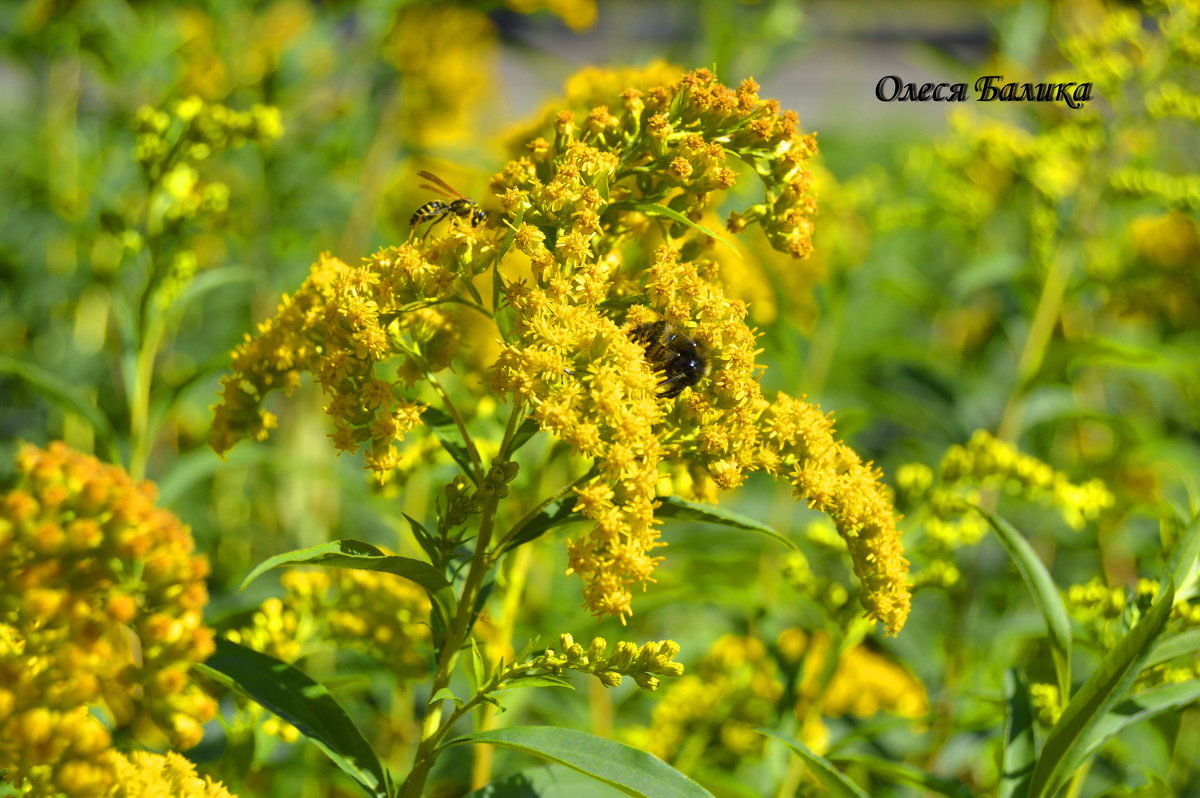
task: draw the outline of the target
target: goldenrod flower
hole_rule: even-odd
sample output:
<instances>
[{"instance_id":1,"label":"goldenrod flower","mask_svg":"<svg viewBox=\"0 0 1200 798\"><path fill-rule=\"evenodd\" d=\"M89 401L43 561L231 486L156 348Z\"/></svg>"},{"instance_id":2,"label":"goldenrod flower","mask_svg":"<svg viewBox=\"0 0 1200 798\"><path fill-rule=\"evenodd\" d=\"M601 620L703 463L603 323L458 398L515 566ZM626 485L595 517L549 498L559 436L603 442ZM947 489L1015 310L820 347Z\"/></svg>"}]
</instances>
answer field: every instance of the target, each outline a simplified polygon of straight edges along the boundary
<instances>
[{"instance_id":1,"label":"goldenrod flower","mask_svg":"<svg viewBox=\"0 0 1200 798\"><path fill-rule=\"evenodd\" d=\"M653 708L650 728L635 730L629 736L631 741L663 759L671 760L692 738L703 745L707 756L728 761L761 752L764 739L761 735L748 733L756 726L770 723L778 700L785 690L765 646L757 638L726 635L717 640L708 654L697 663L695 675L688 675L675 680Z\"/></svg>"},{"instance_id":2,"label":"goldenrod flower","mask_svg":"<svg viewBox=\"0 0 1200 798\"><path fill-rule=\"evenodd\" d=\"M684 665L674 661L680 650L679 645L671 640L648 642L640 646L623 640L612 648L604 638L595 637L586 649L567 632L560 636L561 651L546 649L543 653L507 667L496 683L501 687L507 682L518 680L521 676L560 675L567 670L593 674L605 687L615 687L621 684L624 676L631 676L640 688L651 691L657 690L660 683L658 676L678 677L683 673Z\"/></svg>"},{"instance_id":3,"label":"goldenrod flower","mask_svg":"<svg viewBox=\"0 0 1200 798\"><path fill-rule=\"evenodd\" d=\"M110 743L109 732L87 709L101 705L119 728L130 729L147 743L191 747L201 740L201 725L213 716L216 705L186 677L192 663L204 660L213 650L212 633L202 622L208 567L204 557L194 555L191 534L171 513L154 506L154 486L134 483L123 471L54 443L44 450L27 445L17 454L18 485L0 500L0 710L0 764L44 793L64 792L70 796L99 795L112 783L112 772L99 758Z\"/></svg>"},{"instance_id":4,"label":"goldenrod flower","mask_svg":"<svg viewBox=\"0 0 1200 798\"><path fill-rule=\"evenodd\" d=\"M115 785L104 794L104 798L192 798L235 798L220 782L215 782L209 777L200 778L193 764L178 754L170 752L164 755L141 751L126 755L111 750L106 757L115 775Z\"/></svg>"},{"instance_id":5,"label":"goldenrod flower","mask_svg":"<svg viewBox=\"0 0 1200 798\"><path fill-rule=\"evenodd\" d=\"M341 451L355 452L364 448L367 467L382 474L400 463L396 445L419 421L422 406L404 390L426 374L447 368L458 347L455 306L443 304L454 295L455 269L467 270L478 256L475 235L470 227L460 226L424 247L414 243L384 249L354 268L325 253L313 266L310 277L293 297L285 296L274 318L259 325L259 336L247 339L234 353L234 374L222 380L222 401L216 408L210 443L221 454L245 436L263 440L276 423L273 415L261 407L267 395L278 388L290 393L303 372L314 375L329 399L326 409L334 424L333 443Z\"/></svg>"},{"instance_id":6,"label":"goldenrod flower","mask_svg":"<svg viewBox=\"0 0 1200 798\"><path fill-rule=\"evenodd\" d=\"M494 93L493 78L498 51L494 25L484 12L461 4L422 4L404 4L397 13L383 46L383 55L400 73L400 104L397 119L387 121L402 131L405 139L423 147L460 138L469 133L481 100Z\"/></svg>"},{"instance_id":7,"label":"goldenrod flower","mask_svg":"<svg viewBox=\"0 0 1200 798\"><path fill-rule=\"evenodd\" d=\"M1010 443L998 440L984 430L977 430L966 445L949 447L940 464L938 482L930 489L930 475L919 469L904 471L906 478L900 485L912 503L927 501L931 516L924 525L930 536L948 548L974 544L986 534L987 525L975 513L963 515L969 504L977 503L981 489L1002 489L1008 494L1058 508L1067 524L1077 530L1112 505L1115 499L1101 480L1094 479L1082 484L1073 483L1062 473L1034 457L1020 452Z\"/></svg>"}]
</instances>

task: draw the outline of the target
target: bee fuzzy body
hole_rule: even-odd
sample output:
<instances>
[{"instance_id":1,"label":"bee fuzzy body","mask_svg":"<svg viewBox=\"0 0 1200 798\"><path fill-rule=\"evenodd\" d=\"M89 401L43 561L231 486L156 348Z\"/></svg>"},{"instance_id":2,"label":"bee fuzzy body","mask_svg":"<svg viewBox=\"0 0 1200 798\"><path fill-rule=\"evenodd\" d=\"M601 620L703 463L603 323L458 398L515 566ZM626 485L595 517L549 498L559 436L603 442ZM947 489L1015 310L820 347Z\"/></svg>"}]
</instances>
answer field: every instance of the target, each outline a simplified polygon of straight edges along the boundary
<instances>
[{"instance_id":1,"label":"bee fuzzy body","mask_svg":"<svg viewBox=\"0 0 1200 798\"><path fill-rule=\"evenodd\" d=\"M665 320L638 325L629 334L632 340L644 347L646 360L656 373L661 373L659 397L674 398L687 388L692 388L709 373L710 367L699 342L686 336Z\"/></svg>"}]
</instances>

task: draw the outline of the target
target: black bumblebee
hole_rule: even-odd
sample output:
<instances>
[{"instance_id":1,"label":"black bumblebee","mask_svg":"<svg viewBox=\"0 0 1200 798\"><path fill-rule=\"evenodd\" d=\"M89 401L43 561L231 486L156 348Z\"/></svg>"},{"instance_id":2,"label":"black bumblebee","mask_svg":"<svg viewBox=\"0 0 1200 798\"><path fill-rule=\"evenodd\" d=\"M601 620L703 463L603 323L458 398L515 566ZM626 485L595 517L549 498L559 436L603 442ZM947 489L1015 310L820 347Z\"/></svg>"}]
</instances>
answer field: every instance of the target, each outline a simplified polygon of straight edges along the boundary
<instances>
[{"instance_id":1,"label":"black bumblebee","mask_svg":"<svg viewBox=\"0 0 1200 798\"><path fill-rule=\"evenodd\" d=\"M644 346L646 359L655 372L661 372L663 377L658 384L660 388L659 396L666 398L677 397L685 388L694 387L709 371L709 364L704 355L702 346L698 341L686 336L665 320L638 325L629 334L631 339Z\"/></svg>"},{"instance_id":2,"label":"black bumblebee","mask_svg":"<svg viewBox=\"0 0 1200 798\"><path fill-rule=\"evenodd\" d=\"M431 181L432 185L423 183L421 187L450 198L449 203L442 200L432 200L419 207L410 218L410 225L414 226L431 220L431 226L442 219L454 215L469 221L472 226L476 226L486 221L486 214L475 201L462 195L437 176L427 171L419 171L418 176Z\"/></svg>"}]
</instances>

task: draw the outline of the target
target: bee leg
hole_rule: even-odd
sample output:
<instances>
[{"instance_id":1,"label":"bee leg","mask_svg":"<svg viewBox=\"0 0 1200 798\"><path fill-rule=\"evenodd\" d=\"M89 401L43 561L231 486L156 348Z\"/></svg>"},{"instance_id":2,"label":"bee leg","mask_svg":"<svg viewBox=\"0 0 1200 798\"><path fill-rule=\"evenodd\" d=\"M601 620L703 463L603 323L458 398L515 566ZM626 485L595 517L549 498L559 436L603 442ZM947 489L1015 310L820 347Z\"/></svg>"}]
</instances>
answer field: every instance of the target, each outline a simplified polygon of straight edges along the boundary
<instances>
[{"instance_id":1,"label":"bee leg","mask_svg":"<svg viewBox=\"0 0 1200 798\"><path fill-rule=\"evenodd\" d=\"M658 395L663 398L673 398L677 396L686 388L690 385L689 375L681 373L663 379L658 384L660 390Z\"/></svg>"},{"instance_id":2,"label":"bee leg","mask_svg":"<svg viewBox=\"0 0 1200 798\"><path fill-rule=\"evenodd\" d=\"M429 223L421 235L422 239L426 238L436 224L447 217L450 212L447 205L439 210L436 214L432 215L428 218Z\"/></svg>"}]
</instances>

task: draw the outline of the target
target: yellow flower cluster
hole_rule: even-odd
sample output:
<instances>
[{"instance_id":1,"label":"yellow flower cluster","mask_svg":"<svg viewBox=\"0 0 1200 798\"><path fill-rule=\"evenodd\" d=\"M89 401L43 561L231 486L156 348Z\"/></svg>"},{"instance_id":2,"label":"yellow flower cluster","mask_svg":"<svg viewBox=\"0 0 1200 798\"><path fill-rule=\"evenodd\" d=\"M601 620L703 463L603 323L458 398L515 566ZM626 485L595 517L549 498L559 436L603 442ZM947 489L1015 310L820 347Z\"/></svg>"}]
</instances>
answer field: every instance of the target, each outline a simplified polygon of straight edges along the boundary
<instances>
[{"instance_id":1,"label":"yellow flower cluster","mask_svg":"<svg viewBox=\"0 0 1200 798\"><path fill-rule=\"evenodd\" d=\"M517 286L508 295L520 318L516 342L505 346L496 362L495 387L527 403L539 426L570 445L574 451L596 462L598 475L576 488L576 510L597 524L589 533L570 544L569 567L585 579L585 601L594 611L622 616L631 612L629 584L648 581L659 558L649 556L659 536L654 524L655 494L660 447L653 429L662 416L654 375L647 369L628 368L641 359L641 350L615 323L601 315L592 302L573 301L568 284L559 279L547 290Z\"/></svg>"},{"instance_id":2,"label":"yellow flower cluster","mask_svg":"<svg viewBox=\"0 0 1200 798\"><path fill-rule=\"evenodd\" d=\"M100 706L118 728L129 730L144 742L189 748L201 740L201 724L215 716L215 703L188 679L188 669L213 651L212 633L202 622L208 567L204 557L194 555L190 532L175 516L154 506L154 486L132 481L123 471L54 443L44 450L27 445L17 454L18 485L0 500L0 763L40 794L99 796L113 783L113 771L101 756L111 743L109 732L88 709Z\"/></svg>"},{"instance_id":3,"label":"yellow flower cluster","mask_svg":"<svg viewBox=\"0 0 1200 798\"><path fill-rule=\"evenodd\" d=\"M235 798L220 782L215 782L209 777L202 778L197 775L194 764L173 751L163 755L140 751L126 755L111 750L107 757L115 776L115 784L102 798Z\"/></svg>"},{"instance_id":4,"label":"yellow flower cluster","mask_svg":"<svg viewBox=\"0 0 1200 798\"><path fill-rule=\"evenodd\" d=\"M1047 683L1032 683L1029 688L1030 698L1038 722L1044 726L1049 727L1053 726L1060 719L1064 706L1059 689L1056 685Z\"/></svg>"},{"instance_id":5,"label":"yellow flower cluster","mask_svg":"<svg viewBox=\"0 0 1200 798\"><path fill-rule=\"evenodd\" d=\"M811 706L815 706L824 716L835 717L851 714L865 719L883 711L914 719L923 717L929 710L928 696L923 684L904 667L885 656L861 644L850 646L841 652L828 682L821 684L832 649L832 640L824 631L810 634L794 627L780 634L779 648L786 661L797 663L803 660L798 689L797 711L803 714Z\"/></svg>"},{"instance_id":6,"label":"yellow flower cluster","mask_svg":"<svg viewBox=\"0 0 1200 798\"><path fill-rule=\"evenodd\" d=\"M731 91L702 70L686 74L670 86L626 90L606 105L594 105L581 120L573 110L562 110L492 182L507 216L522 222L515 232L514 244L529 260L536 287L516 286L510 293L520 333L499 358L496 386L530 403L540 426L598 461L600 475L578 491L578 507L589 519L610 518L572 546L571 569L584 577L586 602L596 613L628 614L631 584L648 580L655 561L646 554L657 538L652 511L659 460L687 464L694 496L707 499L741 484L748 472L761 468L790 477L798 496L831 515L851 550L868 613L896 633L909 612L906 570L889 501L875 471L834 438L829 418L803 402L782 395L772 407L759 388L754 332L745 324L746 304L727 298L715 261L701 257L713 240L678 218L698 219L739 176L726 162L730 154L749 164L765 188L763 201L730 216L729 229L738 233L757 222L775 248L800 259L809 253L815 200L806 161L815 151L815 140L799 132L795 115L759 98L752 80ZM708 362L710 377L664 411L649 370L627 368L645 358L624 339L634 329L660 320L699 344ZM655 217L673 220L647 268L627 259L621 246L633 237L645 239ZM597 308L616 300L629 307L620 326ZM587 376L612 367L613 380ZM586 86L575 94L595 100Z\"/></svg>"},{"instance_id":7,"label":"yellow flower cluster","mask_svg":"<svg viewBox=\"0 0 1200 798\"><path fill-rule=\"evenodd\" d=\"M833 437L833 419L814 405L781 393L758 421L762 447L759 456L766 471L785 476L793 486L794 495L812 508L830 516L847 545L856 575L860 581L860 599L870 618L881 621L890 634L898 633L910 611L911 597L906 577L910 565L904 556L891 500L877 470L863 461L849 446Z\"/></svg>"},{"instance_id":8,"label":"yellow flower cluster","mask_svg":"<svg viewBox=\"0 0 1200 798\"><path fill-rule=\"evenodd\" d=\"M650 727L632 730L628 741L666 760L676 760L682 752L689 750L688 740L694 740L706 758L732 760L761 752L764 738L753 729L771 722L784 687L766 647L755 637L725 635L715 642L712 649L696 666L696 674L677 679L653 707Z\"/></svg>"},{"instance_id":9,"label":"yellow flower cluster","mask_svg":"<svg viewBox=\"0 0 1200 798\"><path fill-rule=\"evenodd\" d=\"M605 687L618 687L626 675L631 676L639 687L651 691L657 690L660 684L659 675L677 677L683 673L684 665L674 661L680 650L679 645L671 640L648 642L640 646L623 640L609 653L606 639L595 637L586 650L568 633L560 636L561 652L550 649L528 660L509 667L501 678L499 684L524 676L553 674L560 675L567 670L593 674Z\"/></svg>"},{"instance_id":10,"label":"yellow flower cluster","mask_svg":"<svg viewBox=\"0 0 1200 798\"><path fill-rule=\"evenodd\" d=\"M222 402L216 406L210 445L221 454L245 436L264 440L276 419L261 406L268 393L278 389L291 393L303 371L314 375L329 399L326 411L334 422L333 444L341 451L354 452L364 448L367 467L381 474L397 466L400 457L395 445L419 423L422 406L403 392L426 374L447 368L458 347L457 313L446 303L454 298L456 269L470 270L481 249L470 226L456 224L449 233L426 244L415 242L382 250L354 268L327 254L322 255L295 296L285 296L274 318L260 324L257 336L247 338L233 353L234 373L222 380Z\"/></svg>"},{"instance_id":11,"label":"yellow flower cluster","mask_svg":"<svg viewBox=\"0 0 1200 798\"><path fill-rule=\"evenodd\" d=\"M1072 483L1065 475L1033 456L1021 453L1010 443L996 439L985 430L977 430L967 444L950 446L942 459L936 481L931 469L921 464L908 464L898 472L898 489L910 506L926 502L930 512L923 525L931 538L949 549L977 543L987 532L986 523L974 513L964 515L968 503L978 503L981 490L1002 490L1008 494L1057 508L1068 525L1077 530L1096 518L1115 501L1102 480L1094 479L1082 484Z\"/></svg>"},{"instance_id":12,"label":"yellow flower cluster","mask_svg":"<svg viewBox=\"0 0 1200 798\"><path fill-rule=\"evenodd\" d=\"M928 698L923 684L902 666L862 645L857 645L846 650L839 659L832 679L826 688L822 704L823 714L830 716L853 715L866 718L883 711L914 719L924 717L929 711Z\"/></svg>"},{"instance_id":13,"label":"yellow flower cluster","mask_svg":"<svg viewBox=\"0 0 1200 798\"><path fill-rule=\"evenodd\" d=\"M175 103L171 113L148 106L140 108L135 118L135 158L151 178L168 183L189 181L183 174L173 175L172 169L195 173L189 163L204 160L217 152L242 146L248 142L266 143L279 138L284 133L279 108L257 104L248 111L238 111L217 103L209 103L196 96Z\"/></svg>"}]
</instances>

